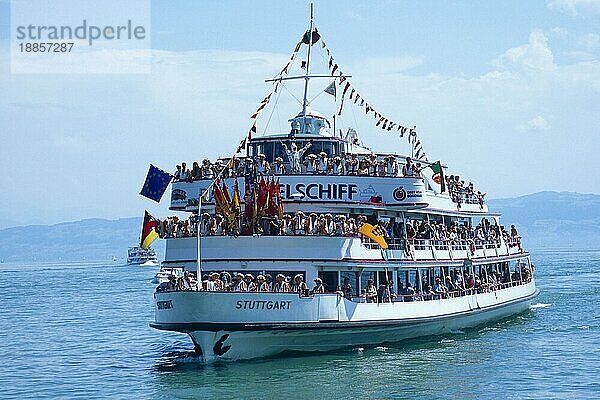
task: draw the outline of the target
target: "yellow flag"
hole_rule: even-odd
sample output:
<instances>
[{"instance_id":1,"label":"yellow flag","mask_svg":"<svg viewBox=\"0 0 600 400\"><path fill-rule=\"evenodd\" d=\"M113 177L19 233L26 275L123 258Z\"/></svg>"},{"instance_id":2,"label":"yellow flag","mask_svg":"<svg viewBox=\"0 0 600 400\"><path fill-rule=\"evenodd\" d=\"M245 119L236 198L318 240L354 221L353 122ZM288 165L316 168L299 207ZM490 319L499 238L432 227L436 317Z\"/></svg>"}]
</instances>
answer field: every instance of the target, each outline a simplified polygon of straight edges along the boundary
<instances>
[{"instance_id":1,"label":"yellow flag","mask_svg":"<svg viewBox=\"0 0 600 400\"><path fill-rule=\"evenodd\" d=\"M362 234L378 243L381 248L386 249L389 247L384 237L384 230L378 225L373 226L372 224L365 223L359 228L358 232Z\"/></svg>"}]
</instances>

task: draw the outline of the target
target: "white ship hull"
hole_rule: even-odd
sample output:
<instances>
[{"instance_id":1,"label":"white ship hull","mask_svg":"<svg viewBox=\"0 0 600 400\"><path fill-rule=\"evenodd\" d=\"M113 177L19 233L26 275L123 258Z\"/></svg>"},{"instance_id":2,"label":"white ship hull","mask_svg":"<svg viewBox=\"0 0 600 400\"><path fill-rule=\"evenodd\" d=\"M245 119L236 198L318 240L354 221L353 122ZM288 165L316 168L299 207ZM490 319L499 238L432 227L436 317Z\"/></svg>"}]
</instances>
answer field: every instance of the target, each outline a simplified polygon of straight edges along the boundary
<instances>
[{"instance_id":1,"label":"white ship hull","mask_svg":"<svg viewBox=\"0 0 600 400\"><path fill-rule=\"evenodd\" d=\"M206 362L221 360L231 361L271 356L287 352L321 352L356 346L372 346L424 336L438 335L461 329L473 327L495 320L511 316L527 309L538 293L534 280L526 284L491 292L438 300L385 303L380 304L351 302L335 294L326 294L302 299L297 294L259 293L172 292L156 294L156 322L151 325L156 328L188 333Z\"/></svg>"}]
</instances>

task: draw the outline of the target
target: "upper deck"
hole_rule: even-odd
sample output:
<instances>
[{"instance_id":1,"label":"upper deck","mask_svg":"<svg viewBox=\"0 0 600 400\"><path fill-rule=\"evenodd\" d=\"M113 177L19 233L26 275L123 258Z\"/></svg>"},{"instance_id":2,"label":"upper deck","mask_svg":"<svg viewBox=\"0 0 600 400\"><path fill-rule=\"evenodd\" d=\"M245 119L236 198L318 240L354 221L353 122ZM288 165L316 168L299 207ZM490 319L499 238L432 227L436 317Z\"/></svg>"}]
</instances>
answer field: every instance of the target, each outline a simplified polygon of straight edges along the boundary
<instances>
[{"instance_id":1,"label":"upper deck","mask_svg":"<svg viewBox=\"0 0 600 400\"><path fill-rule=\"evenodd\" d=\"M280 190L286 212L364 212L368 210L380 212L404 211L418 209L426 209L435 212L462 215L488 215L488 206L474 197L463 196L462 202L458 203L451 193L436 193L428 187L427 183L419 177L338 175L323 175L311 174L291 175L273 175L280 182ZM200 195L211 185L211 180L197 180L195 181L179 181L172 184L170 209L177 211L190 211L197 212ZM244 187L246 178L227 178L223 180L232 198L235 179L240 188ZM211 193L210 199L203 201L203 209L208 212L214 212L214 198ZM269 179L269 175L263 178Z\"/></svg>"}]
</instances>

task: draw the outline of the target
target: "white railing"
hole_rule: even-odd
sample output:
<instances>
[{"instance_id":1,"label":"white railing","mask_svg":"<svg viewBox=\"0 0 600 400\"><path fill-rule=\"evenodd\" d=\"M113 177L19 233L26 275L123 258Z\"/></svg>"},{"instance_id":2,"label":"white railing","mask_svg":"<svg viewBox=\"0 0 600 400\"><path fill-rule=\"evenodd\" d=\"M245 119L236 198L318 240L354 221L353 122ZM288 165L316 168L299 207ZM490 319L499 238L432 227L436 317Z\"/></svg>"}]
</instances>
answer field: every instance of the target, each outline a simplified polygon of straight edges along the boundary
<instances>
[{"instance_id":1,"label":"white railing","mask_svg":"<svg viewBox=\"0 0 600 400\"><path fill-rule=\"evenodd\" d=\"M386 239L392 258L401 258L417 260L432 260L443 259L492 257L497 256L523 253L520 243L520 239L516 238L503 242L499 240L448 240L426 239ZM365 247L372 250L379 249L379 245L371 239L363 238L362 240ZM402 251L401 255L397 254Z\"/></svg>"}]
</instances>

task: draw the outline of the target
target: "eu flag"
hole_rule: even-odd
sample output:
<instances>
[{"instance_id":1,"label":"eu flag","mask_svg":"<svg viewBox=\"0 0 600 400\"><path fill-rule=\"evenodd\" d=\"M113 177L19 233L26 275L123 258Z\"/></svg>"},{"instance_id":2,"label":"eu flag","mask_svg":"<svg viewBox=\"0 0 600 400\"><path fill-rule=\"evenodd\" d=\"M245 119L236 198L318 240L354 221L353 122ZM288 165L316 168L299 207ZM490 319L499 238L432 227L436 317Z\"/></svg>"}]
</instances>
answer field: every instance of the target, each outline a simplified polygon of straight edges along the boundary
<instances>
[{"instance_id":1,"label":"eu flag","mask_svg":"<svg viewBox=\"0 0 600 400\"><path fill-rule=\"evenodd\" d=\"M171 174L158 168L151 164L144 184L140 193L141 195L146 197L159 203L161 199L172 178Z\"/></svg>"}]
</instances>

